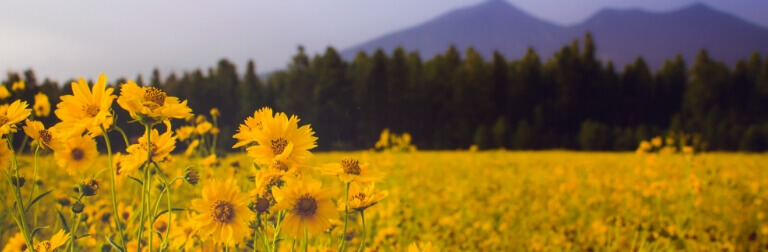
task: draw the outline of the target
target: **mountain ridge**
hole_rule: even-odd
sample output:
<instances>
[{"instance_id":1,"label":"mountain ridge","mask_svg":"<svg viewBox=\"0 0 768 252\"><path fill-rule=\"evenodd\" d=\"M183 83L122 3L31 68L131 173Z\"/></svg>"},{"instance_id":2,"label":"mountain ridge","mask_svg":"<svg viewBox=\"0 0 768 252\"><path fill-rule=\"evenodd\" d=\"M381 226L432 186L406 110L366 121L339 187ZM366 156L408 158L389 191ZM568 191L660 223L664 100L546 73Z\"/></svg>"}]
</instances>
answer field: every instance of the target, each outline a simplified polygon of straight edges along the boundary
<instances>
[{"instance_id":1,"label":"mountain ridge","mask_svg":"<svg viewBox=\"0 0 768 252\"><path fill-rule=\"evenodd\" d=\"M423 58L428 59L454 45L462 51L471 45L487 59L495 50L512 59L521 58L529 47L533 48L544 58L549 58L555 52L575 39L581 39L587 31L593 34L597 47L597 56L604 61L612 61L619 66L632 62L640 55L656 70L667 60L681 54L690 63L701 48L706 48L714 58L731 65L755 51L768 53L768 29L731 14L713 8L700 2L674 10L662 12L654 12L636 8L626 9L604 8L578 24L565 26L556 24L540 19L504 0L491 0L479 4L449 11L425 22L386 34L342 50L342 57L352 59L360 50L370 54L380 47L388 53L400 46L409 51L418 51Z\"/></svg>"}]
</instances>

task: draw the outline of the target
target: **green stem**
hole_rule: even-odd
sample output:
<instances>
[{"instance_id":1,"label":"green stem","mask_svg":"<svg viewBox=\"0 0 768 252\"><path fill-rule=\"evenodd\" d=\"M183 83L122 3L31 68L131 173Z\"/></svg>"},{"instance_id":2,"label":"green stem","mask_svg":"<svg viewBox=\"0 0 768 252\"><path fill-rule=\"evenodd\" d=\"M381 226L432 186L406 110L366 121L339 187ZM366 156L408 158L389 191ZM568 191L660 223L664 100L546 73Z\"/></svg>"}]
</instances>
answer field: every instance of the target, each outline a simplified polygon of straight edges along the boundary
<instances>
[{"instance_id":1,"label":"green stem","mask_svg":"<svg viewBox=\"0 0 768 252\"><path fill-rule=\"evenodd\" d=\"M119 213L116 196L116 189L117 185L115 181L115 176L116 170L114 169L112 155L111 143L106 131L103 126L100 126L102 134L104 138L107 149L108 155L108 166L110 171L111 187L111 192L113 209L114 213L113 217L116 226L119 232L121 244L124 249L126 247L124 231L123 230L119 220Z\"/></svg>"},{"instance_id":2,"label":"green stem","mask_svg":"<svg viewBox=\"0 0 768 252\"><path fill-rule=\"evenodd\" d=\"M142 192L142 212L140 216L140 221L139 230L137 251L141 251L141 240L143 229L145 217L149 213L151 201L149 198L150 186L150 174L149 170L152 169L150 165L152 152L151 151L151 126L147 124L145 126L145 132L147 140L147 160L144 167L145 176L144 177ZM150 230L149 241L150 250L151 248L152 234ZM151 229L151 222L150 224L149 224Z\"/></svg>"},{"instance_id":3,"label":"green stem","mask_svg":"<svg viewBox=\"0 0 768 252\"><path fill-rule=\"evenodd\" d=\"M350 182L346 182L345 199L345 215L343 231L340 245L337 252L341 252L343 250L346 243L347 228L349 213L348 198L349 194Z\"/></svg>"},{"instance_id":4,"label":"green stem","mask_svg":"<svg viewBox=\"0 0 768 252\"><path fill-rule=\"evenodd\" d=\"M362 233L360 247L359 245L358 252L364 251L363 250L365 246L366 232L365 218L364 215L364 210L361 210L360 213L362 221Z\"/></svg>"},{"instance_id":5,"label":"green stem","mask_svg":"<svg viewBox=\"0 0 768 252\"><path fill-rule=\"evenodd\" d=\"M116 125L114 125L113 128L119 132L120 132L122 136L126 146L126 149L130 144L129 142L126 134L125 131Z\"/></svg>"},{"instance_id":6,"label":"green stem","mask_svg":"<svg viewBox=\"0 0 768 252\"><path fill-rule=\"evenodd\" d=\"M73 227L70 233L71 237L70 239L69 250L70 252L74 252L75 243L76 239L76 231L79 223L79 219L77 217L77 213L73 213Z\"/></svg>"},{"instance_id":7,"label":"green stem","mask_svg":"<svg viewBox=\"0 0 768 252\"><path fill-rule=\"evenodd\" d=\"M29 139L29 136L25 134L24 138L23 139L22 143L18 150L17 149L16 153L22 153L25 147L26 146Z\"/></svg>"},{"instance_id":8,"label":"green stem","mask_svg":"<svg viewBox=\"0 0 768 252\"><path fill-rule=\"evenodd\" d=\"M14 192L15 199L17 203L16 205L19 212L20 226L19 228L23 235L28 248L32 251L34 251L32 240L28 231L26 221L26 217L25 210L22 197L20 192L21 188L13 185L14 178L10 178L10 185ZM16 182L17 184L20 177L18 170L18 164L16 156L16 153L13 153L11 161L16 178ZM10 136L7 141L10 149L13 149L13 146L11 145L12 139Z\"/></svg>"},{"instance_id":9,"label":"green stem","mask_svg":"<svg viewBox=\"0 0 768 252\"><path fill-rule=\"evenodd\" d=\"M35 194L35 193L37 186L37 179L39 166L38 159L40 147L39 143L35 150L34 163L34 169L33 176L31 194L30 192L29 200L27 205L30 205ZM39 204L35 205L35 206L33 218L33 226L37 226L37 207Z\"/></svg>"},{"instance_id":10,"label":"green stem","mask_svg":"<svg viewBox=\"0 0 768 252\"><path fill-rule=\"evenodd\" d=\"M281 230L281 223L284 217L285 213L285 211L280 211L278 214L278 218L276 223L275 226L275 232L273 237L272 246L272 251L275 252L277 251L277 246L278 240Z\"/></svg>"}]
</instances>

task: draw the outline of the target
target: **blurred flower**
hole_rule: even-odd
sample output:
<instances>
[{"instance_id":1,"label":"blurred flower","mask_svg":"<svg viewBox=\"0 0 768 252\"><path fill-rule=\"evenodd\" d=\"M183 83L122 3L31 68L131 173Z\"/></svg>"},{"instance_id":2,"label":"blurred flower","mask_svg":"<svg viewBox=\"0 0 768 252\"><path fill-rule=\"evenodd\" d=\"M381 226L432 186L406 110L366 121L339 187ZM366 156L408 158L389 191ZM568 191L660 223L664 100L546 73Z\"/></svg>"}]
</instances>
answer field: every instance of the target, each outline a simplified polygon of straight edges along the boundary
<instances>
[{"instance_id":1,"label":"blurred flower","mask_svg":"<svg viewBox=\"0 0 768 252\"><path fill-rule=\"evenodd\" d=\"M175 131L178 138L178 140L183 141L187 139L194 133L195 129L195 127L191 126L182 126Z\"/></svg>"},{"instance_id":2,"label":"blurred flower","mask_svg":"<svg viewBox=\"0 0 768 252\"><path fill-rule=\"evenodd\" d=\"M188 157L191 156L199 145L200 144L199 140L195 140L191 142L185 151L184 156Z\"/></svg>"},{"instance_id":3,"label":"blurred flower","mask_svg":"<svg viewBox=\"0 0 768 252\"><path fill-rule=\"evenodd\" d=\"M68 139L62 144L62 148L56 149L54 151L54 157L56 160L59 167L66 169L69 174L72 175L82 172L91 167L98 154L96 143L92 138L83 136L77 136Z\"/></svg>"},{"instance_id":4,"label":"blurred flower","mask_svg":"<svg viewBox=\"0 0 768 252\"><path fill-rule=\"evenodd\" d=\"M13 236L6 242L2 252L13 252L26 251L27 249L27 245L24 238L23 234L20 232L18 232Z\"/></svg>"},{"instance_id":5,"label":"blurred flower","mask_svg":"<svg viewBox=\"0 0 768 252\"><path fill-rule=\"evenodd\" d=\"M351 183L349 193L349 209L358 211L362 211L369 207L374 205L385 198L389 195L389 191L376 191L375 188L374 183L370 183L363 185L358 184L360 183ZM339 209L343 211L346 207L344 199L339 199Z\"/></svg>"},{"instance_id":6,"label":"blurred flower","mask_svg":"<svg viewBox=\"0 0 768 252\"><path fill-rule=\"evenodd\" d=\"M8 89L7 89L5 85L0 84L0 100L2 100L10 97L11 95L11 94Z\"/></svg>"},{"instance_id":7,"label":"blurred flower","mask_svg":"<svg viewBox=\"0 0 768 252\"><path fill-rule=\"evenodd\" d=\"M357 160L349 158L345 158L339 163L327 164L320 168L324 174L331 175L337 175L341 181L346 183L354 181L361 183L366 183L379 180L383 177L377 172L371 170L368 163L361 163Z\"/></svg>"},{"instance_id":8,"label":"blurred flower","mask_svg":"<svg viewBox=\"0 0 768 252\"><path fill-rule=\"evenodd\" d=\"M45 117L49 116L51 108L51 105L48 96L41 92L38 92L34 97L34 101L33 109L35 112L35 116L40 117Z\"/></svg>"},{"instance_id":9,"label":"blurred flower","mask_svg":"<svg viewBox=\"0 0 768 252\"><path fill-rule=\"evenodd\" d=\"M8 170L10 166L10 160L14 153L9 147L8 141L6 139L2 138L1 140L0 138L0 170Z\"/></svg>"},{"instance_id":10,"label":"blurred flower","mask_svg":"<svg viewBox=\"0 0 768 252\"><path fill-rule=\"evenodd\" d=\"M216 107L210 109L210 115L214 117L220 117L221 113L218 108L214 108Z\"/></svg>"},{"instance_id":11,"label":"blurred flower","mask_svg":"<svg viewBox=\"0 0 768 252\"><path fill-rule=\"evenodd\" d=\"M15 82L12 84L12 91L21 91L25 89L26 85L24 80L20 80Z\"/></svg>"},{"instance_id":12,"label":"blurred flower","mask_svg":"<svg viewBox=\"0 0 768 252\"><path fill-rule=\"evenodd\" d=\"M203 122L197 125L195 129L196 129L196 133L201 135L206 133L213 128L213 125L209 122L205 121L207 122Z\"/></svg>"}]
</instances>

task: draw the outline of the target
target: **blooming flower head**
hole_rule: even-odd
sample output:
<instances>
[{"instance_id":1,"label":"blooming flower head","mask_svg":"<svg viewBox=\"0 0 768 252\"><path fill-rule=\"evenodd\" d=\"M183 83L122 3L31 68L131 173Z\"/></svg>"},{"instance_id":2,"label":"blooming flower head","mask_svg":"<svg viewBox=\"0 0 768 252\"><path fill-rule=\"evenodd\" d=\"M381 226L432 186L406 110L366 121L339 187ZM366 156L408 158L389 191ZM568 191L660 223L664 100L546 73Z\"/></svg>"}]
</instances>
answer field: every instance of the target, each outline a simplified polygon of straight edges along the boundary
<instances>
[{"instance_id":1,"label":"blooming flower head","mask_svg":"<svg viewBox=\"0 0 768 252\"><path fill-rule=\"evenodd\" d=\"M13 252L26 251L27 249L27 245L24 238L23 234L20 232L18 232L6 242L4 247L3 248L2 252Z\"/></svg>"},{"instance_id":2,"label":"blooming flower head","mask_svg":"<svg viewBox=\"0 0 768 252\"><path fill-rule=\"evenodd\" d=\"M37 142L42 149L50 148L51 149L56 149L60 148L63 143L61 139L61 136L55 127L45 129L44 125L39 121L31 121L27 119L23 128L24 132L32 139Z\"/></svg>"},{"instance_id":3,"label":"blooming flower head","mask_svg":"<svg viewBox=\"0 0 768 252\"><path fill-rule=\"evenodd\" d=\"M33 109L35 112L35 116L40 117L45 117L49 116L51 108L51 105L48 96L41 92L38 92L34 97L34 101Z\"/></svg>"},{"instance_id":4,"label":"blooming flower head","mask_svg":"<svg viewBox=\"0 0 768 252\"><path fill-rule=\"evenodd\" d=\"M168 120L172 118L181 119L192 116L191 110L187 105L187 100L181 101L176 97L169 96L163 91L154 87L141 87L131 80L121 86L120 96L117 100L118 104L124 109L129 112L132 118L140 120L143 122L155 123Z\"/></svg>"},{"instance_id":5,"label":"blooming flower head","mask_svg":"<svg viewBox=\"0 0 768 252\"><path fill-rule=\"evenodd\" d=\"M150 146L151 158L153 162L165 162L170 158L170 154L175 148L176 138L170 130L160 135L156 129L152 129L150 136ZM132 170L137 168L146 162L148 153L147 139L147 135L145 134L138 139L138 143L130 145L126 150L131 157L124 162L125 169Z\"/></svg>"},{"instance_id":6,"label":"blooming flower head","mask_svg":"<svg viewBox=\"0 0 768 252\"><path fill-rule=\"evenodd\" d=\"M57 109L53 112L61 121L57 127L68 136L79 135L86 130L91 137L102 135L100 127L107 129L111 127L113 123L113 118L110 109L115 98L113 94L113 88L106 88L107 76L101 73L93 87L89 89L88 84L84 78L79 78L77 82L72 82L72 95L67 95L61 96L61 102L57 104Z\"/></svg>"},{"instance_id":7,"label":"blooming flower head","mask_svg":"<svg viewBox=\"0 0 768 252\"><path fill-rule=\"evenodd\" d=\"M274 197L277 203L274 207L275 211L284 210L289 211L281 225L285 233L295 238L299 238L303 236L305 229L310 237L324 231L331 226L330 219L334 219L338 217L338 213L331 199L331 194L327 189L323 189L320 182L309 178L305 178L302 180L290 180L286 186L272 189Z\"/></svg>"},{"instance_id":8,"label":"blooming flower head","mask_svg":"<svg viewBox=\"0 0 768 252\"><path fill-rule=\"evenodd\" d=\"M28 109L28 103L18 100L17 100L12 103L0 105L0 135L4 135L16 131L16 124L22 121L28 117L31 113L31 109Z\"/></svg>"},{"instance_id":9,"label":"blooming flower head","mask_svg":"<svg viewBox=\"0 0 768 252\"><path fill-rule=\"evenodd\" d=\"M60 230L55 234L48 240L43 241L38 243L34 245L35 252L52 252L66 243L70 236L64 230Z\"/></svg>"},{"instance_id":10,"label":"blooming flower head","mask_svg":"<svg viewBox=\"0 0 768 252\"><path fill-rule=\"evenodd\" d=\"M69 174L76 174L86 170L91 167L98 155L98 153L95 140L89 137L81 136L74 136L74 137L67 139L62 146L62 148L54 149L54 157L59 167L66 169Z\"/></svg>"},{"instance_id":11,"label":"blooming flower head","mask_svg":"<svg viewBox=\"0 0 768 252\"><path fill-rule=\"evenodd\" d=\"M261 119L262 129L254 133L255 139L258 144L247 148L248 155L254 158L256 163L266 165L270 164L275 160L283 162L298 163L311 156L310 149L315 148L317 138L309 125L298 127L299 118L291 115L290 120L285 113L278 113L274 117L263 115Z\"/></svg>"},{"instance_id":12,"label":"blooming flower head","mask_svg":"<svg viewBox=\"0 0 768 252\"><path fill-rule=\"evenodd\" d=\"M349 210L362 211L374 205L382 200L388 196L389 192L387 191L376 191L375 188L374 183L370 183L362 185L358 183L351 183L350 186L348 202L349 200ZM346 207L344 200L339 200L339 209L343 210L347 208Z\"/></svg>"},{"instance_id":13,"label":"blooming flower head","mask_svg":"<svg viewBox=\"0 0 768 252\"><path fill-rule=\"evenodd\" d=\"M202 192L202 198L193 200L192 203L193 208L199 213L194 219L198 227L197 231L203 240L211 239L217 243L221 243L232 245L242 241L249 233L248 221L253 220L253 212L250 211L247 206L249 202L247 194L241 192L234 180L224 181L213 179L210 183L203 187Z\"/></svg>"},{"instance_id":14,"label":"blooming flower head","mask_svg":"<svg viewBox=\"0 0 768 252\"><path fill-rule=\"evenodd\" d=\"M184 141L190 138L191 136L195 131L195 127L191 126L183 126L175 130L176 134L176 135L180 141Z\"/></svg>"},{"instance_id":15,"label":"blooming flower head","mask_svg":"<svg viewBox=\"0 0 768 252\"><path fill-rule=\"evenodd\" d=\"M263 127L262 122L262 118L269 117L273 117L273 113L272 109L268 107L264 107L254 112L254 115L245 119L244 124L240 124L238 132L232 136L239 141L232 147L235 148L245 146L257 141L256 138L256 132L261 131Z\"/></svg>"},{"instance_id":16,"label":"blooming flower head","mask_svg":"<svg viewBox=\"0 0 768 252\"><path fill-rule=\"evenodd\" d=\"M360 163L358 160L350 158L345 158L339 163L326 164L320 168L323 173L329 175L337 175L341 181L346 183L354 181L360 183L367 183L380 180L383 176L381 174L371 169L369 163Z\"/></svg>"}]
</instances>

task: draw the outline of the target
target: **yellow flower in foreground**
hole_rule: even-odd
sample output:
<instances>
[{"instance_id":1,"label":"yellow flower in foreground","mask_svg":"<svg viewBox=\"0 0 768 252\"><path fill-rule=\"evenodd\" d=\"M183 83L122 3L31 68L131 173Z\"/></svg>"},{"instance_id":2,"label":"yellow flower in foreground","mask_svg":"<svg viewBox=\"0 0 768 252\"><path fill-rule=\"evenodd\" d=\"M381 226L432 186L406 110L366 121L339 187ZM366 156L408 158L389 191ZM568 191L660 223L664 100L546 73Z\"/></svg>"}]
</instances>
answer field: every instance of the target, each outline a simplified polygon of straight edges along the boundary
<instances>
[{"instance_id":1,"label":"yellow flower in foreground","mask_svg":"<svg viewBox=\"0 0 768 252\"><path fill-rule=\"evenodd\" d=\"M245 119L244 124L240 124L238 132L232 136L239 141L231 148L236 148L248 145L256 141L256 137L255 133L261 131L263 127L262 124L262 118L267 117L273 117L273 113L272 109L268 107L264 107L254 112L254 115Z\"/></svg>"},{"instance_id":2,"label":"yellow flower in foreground","mask_svg":"<svg viewBox=\"0 0 768 252\"><path fill-rule=\"evenodd\" d=\"M107 76L101 73L93 87L90 90L86 80L81 78L71 84L73 95L67 95L61 96L61 102L57 104L57 109L53 112L61 121L58 125L59 130L66 133L69 136L81 134L86 129L91 137L101 136L101 131L100 126L106 129L110 128L114 122L110 110L112 104L115 98L113 94L113 88L106 88Z\"/></svg>"},{"instance_id":3,"label":"yellow flower in foreground","mask_svg":"<svg viewBox=\"0 0 768 252\"><path fill-rule=\"evenodd\" d=\"M349 209L358 211L362 211L369 207L374 205L388 196L389 192L385 190L386 191L376 191L375 188L374 183L370 183L365 185L361 185L358 183L351 183L349 193ZM339 209L342 210L346 209L344 200L340 198L339 203Z\"/></svg>"},{"instance_id":4,"label":"yellow flower in foreground","mask_svg":"<svg viewBox=\"0 0 768 252\"><path fill-rule=\"evenodd\" d=\"M315 148L317 138L309 125L305 125L299 128L298 125L299 119L295 116L291 116L290 120L284 113L277 113L275 117L267 116L262 116L262 130L254 133L256 141L259 145L253 146L247 148L248 155L254 158L256 163L263 164L269 164L276 160L283 162L300 163L301 160L311 156L309 149Z\"/></svg>"},{"instance_id":5,"label":"yellow flower in foreground","mask_svg":"<svg viewBox=\"0 0 768 252\"><path fill-rule=\"evenodd\" d=\"M338 217L338 213L332 201L330 192L326 189L321 188L321 183L310 178L306 178L303 180L296 180L290 181L286 187L272 189L275 199L277 203L274 208L276 211L285 210L289 211L281 225L285 233L295 238L303 237L305 229L310 237L328 229L331 225L330 219L334 219Z\"/></svg>"},{"instance_id":6,"label":"yellow flower in foreground","mask_svg":"<svg viewBox=\"0 0 768 252\"><path fill-rule=\"evenodd\" d=\"M8 240L3 248L2 252L13 252L26 251L27 249L27 245L24 239L24 237L22 233L18 232L12 237Z\"/></svg>"},{"instance_id":7,"label":"yellow flower in foreground","mask_svg":"<svg viewBox=\"0 0 768 252\"><path fill-rule=\"evenodd\" d=\"M142 120L143 119L150 120L155 122L160 121L164 121L173 118L181 119L192 116L191 110L187 105L187 100L181 101L177 97L169 96L163 91L154 87L141 87L131 80L128 80L128 82L121 85L120 97L117 99L117 103L124 109L130 113L131 117Z\"/></svg>"},{"instance_id":8,"label":"yellow flower in foreground","mask_svg":"<svg viewBox=\"0 0 768 252\"><path fill-rule=\"evenodd\" d=\"M57 233L52 236L50 240L43 241L39 243L34 245L35 252L52 252L66 243L70 236L63 230L59 230Z\"/></svg>"},{"instance_id":9,"label":"yellow flower in foreground","mask_svg":"<svg viewBox=\"0 0 768 252\"><path fill-rule=\"evenodd\" d=\"M35 112L35 116L40 117L45 117L49 116L51 108L51 105L48 96L41 92L38 92L34 97L34 101L33 109Z\"/></svg>"},{"instance_id":10,"label":"yellow flower in foreground","mask_svg":"<svg viewBox=\"0 0 768 252\"><path fill-rule=\"evenodd\" d=\"M98 154L95 140L89 137L83 136L76 136L65 141L61 148L54 150L54 157L57 163L60 168L65 168L69 174L74 174L79 173L91 167Z\"/></svg>"},{"instance_id":11,"label":"yellow flower in foreground","mask_svg":"<svg viewBox=\"0 0 768 252\"><path fill-rule=\"evenodd\" d=\"M9 168L10 164L11 157L13 156L13 152L14 151L9 148L8 141L5 139L0 139L0 170L7 169Z\"/></svg>"},{"instance_id":12,"label":"yellow flower in foreground","mask_svg":"<svg viewBox=\"0 0 768 252\"><path fill-rule=\"evenodd\" d=\"M39 121L31 121L27 119L23 128L24 132L32 139L36 141L42 149L50 148L51 149L56 149L60 148L63 143L61 141L61 137L56 129L54 128L45 129L44 125Z\"/></svg>"},{"instance_id":13,"label":"yellow flower in foreground","mask_svg":"<svg viewBox=\"0 0 768 252\"><path fill-rule=\"evenodd\" d=\"M337 175L341 181L346 183L354 181L361 183L367 183L380 180L383 176L376 171L371 170L368 163L361 163L357 160L349 158L345 158L339 163L327 164L320 168L323 173L329 175Z\"/></svg>"},{"instance_id":14,"label":"yellow flower in foreground","mask_svg":"<svg viewBox=\"0 0 768 252\"><path fill-rule=\"evenodd\" d=\"M17 100L12 103L0 105L0 135L4 135L16 131L16 124L22 121L28 117L31 113L31 109L27 109L28 104L24 101Z\"/></svg>"},{"instance_id":15,"label":"yellow flower in foreground","mask_svg":"<svg viewBox=\"0 0 768 252\"><path fill-rule=\"evenodd\" d=\"M160 135L156 129L153 129L150 134L150 144L152 161L157 162L162 162L166 161L170 158L170 154L175 148L176 138L170 130ZM147 146L147 135L145 134L138 139L138 143L130 145L126 150L131 157L125 161L125 169L134 170L146 162L148 153Z\"/></svg>"},{"instance_id":16,"label":"yellow flower in foreground","mask_svg":"<svg viewBox=\"0 0 768 252\"><path fill-rule=\"evenodd\" d=\"M225 182L215 179L202 188L202 199L196 199L192 201L192 206L200 214L194 218L197 225L199 234L204 241L212 237L214 242L232 245L242 241L249 233L248 221L252 220L254 214L249 210L247 206L249 202L247 194L242 193L234 180L230 180Z\"/></svg>"},{"instance_id":17,"label":"yellow flower in foreground","mask_svg":"<svg viewBox=\"0 0 768 252\"><path fill-rule=\"evenodd\" d=\"M8 90L5 85L0 84L0 100L3 99L9 98L11 95L11 94Z\"/></svg>"}]
</instances>

